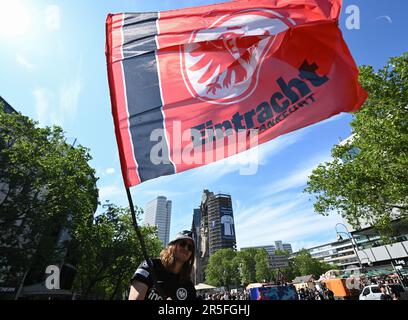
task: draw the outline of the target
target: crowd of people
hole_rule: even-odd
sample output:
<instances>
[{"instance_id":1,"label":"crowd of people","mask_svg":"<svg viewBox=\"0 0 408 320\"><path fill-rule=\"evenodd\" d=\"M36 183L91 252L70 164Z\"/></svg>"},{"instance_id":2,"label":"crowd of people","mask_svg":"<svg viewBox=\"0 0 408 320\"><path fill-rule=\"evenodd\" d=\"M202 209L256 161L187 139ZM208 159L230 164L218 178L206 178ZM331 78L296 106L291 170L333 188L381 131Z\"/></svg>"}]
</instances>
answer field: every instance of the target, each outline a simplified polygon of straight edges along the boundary
<instances>
[{"instance_id":1,"label":"crowd of people","mask_svg":"<svg viewBox=\"0 0 408 320\"><path fill-rule=\"evenodd\" d=\"M314 289L308 288L302 288L298 290L298 296L299 300L335 300L334 298L334 294L331 290L326 288L324 289L312 288Z\"/></svg>"},{"instance_id":2,"label":"crowd of people","mask_svg":"<svg viewBox=\"0 0 408 320\"><path fill-rule=\"evenodd\" d=\"M361 289L369 285L382 285L380 284L386 285L401 284L401 281L407 288L408 284L408 280L407 277L402 276L399 281L396 277L392 277L385 275L379 275L381 276L368 277L364 277L364 276L360 277L360 287Z\"/></svg>"},{"instance_id":3,"label":"crowd of people","mask_svg":"<svg viewBox=\"0 0 408 320\"><path fill-rule=\"evenodd\" d=\"M198 293L198 298L202 300L249 300L250 298L249 291L247 290L243 290L237 291L230 290L232 291L227 291L216 293L206 293L202 294Z\"/></svg>"},{"instance_id":4,"label":"crowd of people","mask_svg":"<svg viewBox=\"0 0 408 320\"><path fill-rule=\"evenodd\" d=\"M362 290L365 286L374 285L378 285L381 292L382 293L380 299L383 300L400 300L401 298L400 292L397 290L395 285L401 285L401 282L394 278L387 277L386 275L376 277L364 278L360 278L360 287ZM405 287L407 283L405 277L403 276L401 280L403 283Z\"/></svg>"}]
</instances>

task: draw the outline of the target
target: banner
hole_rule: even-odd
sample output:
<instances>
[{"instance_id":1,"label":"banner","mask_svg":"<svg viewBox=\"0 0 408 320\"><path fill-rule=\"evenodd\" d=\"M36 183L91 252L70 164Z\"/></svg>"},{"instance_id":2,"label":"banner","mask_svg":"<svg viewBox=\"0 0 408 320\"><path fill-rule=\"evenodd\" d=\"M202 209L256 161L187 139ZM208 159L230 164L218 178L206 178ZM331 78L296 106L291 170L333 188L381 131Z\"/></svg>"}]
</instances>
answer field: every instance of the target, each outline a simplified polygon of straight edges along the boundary
<instances>
[{"instance_id":1,"label":"banner","mask_svg":"<svg viewBox=\"0 0 408 320\"><path fill-rule=\"evenodd\" d=\"M236 239L235 234L235 229L233 215L232 209L233 208L229 207L220 206L220 213L221 233L221 238L225 240L234 240Z\"/></svg>"},{"instance_id":2,"label":"banner","mask_svg":"<svg viewBox=\"0 0 408 320\"><path fill-rule=\"evenodd\" d=\"M358 82L358 70L337 25L341 6L341 0L299 0L249 1L241 0L227 3L154 13L125 13L108 15L106 26L106 50L113 119L125 185L129 187L150 179L191 169L231 156L284 134L320 121L342 112L355 112L364 102L367 95Z\"/></svg>"}]
</instances>

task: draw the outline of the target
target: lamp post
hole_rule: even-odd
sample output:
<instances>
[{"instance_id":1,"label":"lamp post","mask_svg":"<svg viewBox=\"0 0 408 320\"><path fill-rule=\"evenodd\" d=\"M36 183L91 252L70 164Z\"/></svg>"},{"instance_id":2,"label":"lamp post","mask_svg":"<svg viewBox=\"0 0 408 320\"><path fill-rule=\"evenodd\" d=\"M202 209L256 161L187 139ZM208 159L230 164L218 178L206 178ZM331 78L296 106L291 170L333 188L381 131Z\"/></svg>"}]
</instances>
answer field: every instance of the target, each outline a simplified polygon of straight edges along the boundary
<instances>
[{"instance_id":1,"label":"lamp post","mask_svg":"<svg viewBox=\"0 0 408 320\"><path fill-rule=\"evenodd\" d=\"M363 268L362 265L362 264L357 251L357 247L354 241L354 238L345 225L341 223L337 223L335 227L335 229L337 236L337 241L342 241L343 239L341 235L341 234L345 234L351 241L352 246L358 260L359 266L361 270ZM346 231L346 232L336 230L339 225L344 227Z\"/></svg>"}]
</instances>

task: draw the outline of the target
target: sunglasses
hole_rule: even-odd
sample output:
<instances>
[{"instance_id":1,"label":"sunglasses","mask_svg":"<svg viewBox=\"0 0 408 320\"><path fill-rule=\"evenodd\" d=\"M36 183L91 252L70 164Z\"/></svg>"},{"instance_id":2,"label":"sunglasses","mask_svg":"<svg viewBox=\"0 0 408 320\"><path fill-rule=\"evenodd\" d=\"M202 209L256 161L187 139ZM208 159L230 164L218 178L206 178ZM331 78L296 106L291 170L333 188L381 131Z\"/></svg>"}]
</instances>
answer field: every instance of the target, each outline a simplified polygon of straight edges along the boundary
<instances>
[{"instance_id":1,"label":"sunglasses","mask_svg":"<svg viewBox=\"0 0 408 320\"><path fill-rule=\"evenodd\" d=\"M178 245L184 248L187 247L187 249L191 252L193 252L194 248L194 247L190 242L183 240L182 240L178 242Z\"/></svg>"}]
</instances>

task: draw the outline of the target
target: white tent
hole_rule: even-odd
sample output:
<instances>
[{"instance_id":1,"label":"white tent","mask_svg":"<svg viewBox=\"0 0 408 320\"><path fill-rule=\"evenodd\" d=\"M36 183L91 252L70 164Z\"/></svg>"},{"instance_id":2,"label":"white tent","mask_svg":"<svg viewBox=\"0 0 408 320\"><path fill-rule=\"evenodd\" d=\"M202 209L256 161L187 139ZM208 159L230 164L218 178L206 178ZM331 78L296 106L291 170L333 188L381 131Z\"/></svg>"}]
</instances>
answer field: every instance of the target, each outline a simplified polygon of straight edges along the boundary
<instances>
[{"instance_id":1,"label":"white tent","mask_svg":"<svg viewBox=\"0 0 408 320\"><path fill-rule=\"evenodd\" d=\"M248 290L252 288L262 287L263 286L262 283L251 283L247 285L246 289Z\"/></svg>"},{"instance_id":2,"label":"white tent","mask_svg":"<svg viewBox=\"0 0 408 320\"><path fill-rule=\"evenodd\" d=\"M216 287L203 283L200 283L196 285L195 288L197 290L204 290L215 289Z\"/></svg>"}]
</instances>

